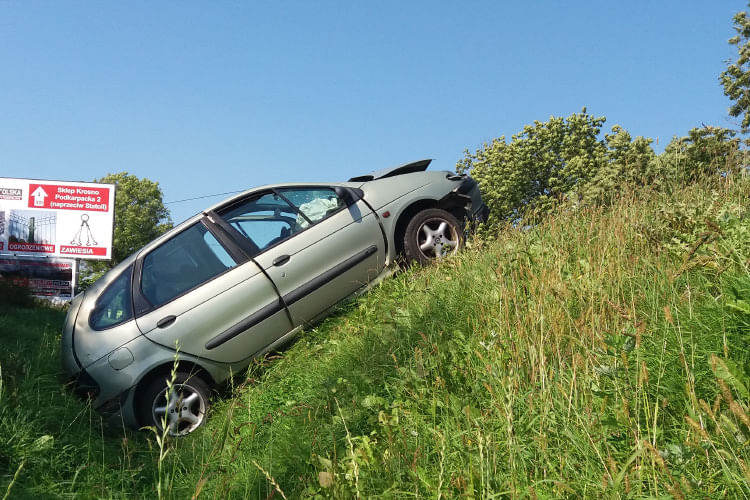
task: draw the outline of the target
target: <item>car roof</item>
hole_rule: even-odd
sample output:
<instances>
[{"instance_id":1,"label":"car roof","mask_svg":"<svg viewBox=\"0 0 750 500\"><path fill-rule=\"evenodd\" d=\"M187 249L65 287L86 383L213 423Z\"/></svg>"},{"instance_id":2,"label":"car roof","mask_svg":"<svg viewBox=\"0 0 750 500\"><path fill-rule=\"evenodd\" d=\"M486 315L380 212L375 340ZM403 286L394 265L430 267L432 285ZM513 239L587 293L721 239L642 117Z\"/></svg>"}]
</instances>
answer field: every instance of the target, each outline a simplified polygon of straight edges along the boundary
<instances>
[{"instance_id":1,"label":"car roof","mask_svg":"<svg viewBox=\"0 0 750 500\"><path fill-rule=\"evenodd\" d=\"M201 211L203 213L220 208L244 197L251 192L258 191L282 188L301 187L307 187L354 186L358 187L363 183L375 180L409 173L425 171L432 161L432 159L425 159L395 167L391 167L363 175L350 178L347 182L303 182L271 184L253 187L238 193L213 205Z\"/></svg>"}]
</instances>

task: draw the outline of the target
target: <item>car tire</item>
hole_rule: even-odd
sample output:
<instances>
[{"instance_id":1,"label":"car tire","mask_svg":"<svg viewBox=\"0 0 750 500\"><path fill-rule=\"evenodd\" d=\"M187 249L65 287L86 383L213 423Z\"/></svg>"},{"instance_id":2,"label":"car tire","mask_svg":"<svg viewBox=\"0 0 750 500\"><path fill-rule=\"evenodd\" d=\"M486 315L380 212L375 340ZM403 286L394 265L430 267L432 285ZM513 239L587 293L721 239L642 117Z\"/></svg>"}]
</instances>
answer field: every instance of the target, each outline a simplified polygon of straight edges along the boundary
<instances>
[{"instance_id":1,"label":"car tire","mask_svg":"<svg viewBox=\"0 0 750 500\"><path fill-rule=\"evenodd\" d=\"M416 261L422 265L457 252L463 245L462 227L458 220L450 213L441 209L432 208L421 211L411 219L406 228L404 239L404 251L407 261Z\"/></svg>"},{"instance_id":2,"label":"car tire","mask_svg":"<svg viewBox=\"0 0 750 500\"><path fill-rule=\"evenodd\" d=\"M154 426L161 432L163 428L163 420L166 414L166 422L169 436L183 436L195 430L204 423L209 405L210 388L198 375L191 373L177 372L168 403L166 399L167 388L166 377L160 377L156 379L148 386L143 394L140 416L141 423L145 426Z\"/></svg>"}]
</instances>

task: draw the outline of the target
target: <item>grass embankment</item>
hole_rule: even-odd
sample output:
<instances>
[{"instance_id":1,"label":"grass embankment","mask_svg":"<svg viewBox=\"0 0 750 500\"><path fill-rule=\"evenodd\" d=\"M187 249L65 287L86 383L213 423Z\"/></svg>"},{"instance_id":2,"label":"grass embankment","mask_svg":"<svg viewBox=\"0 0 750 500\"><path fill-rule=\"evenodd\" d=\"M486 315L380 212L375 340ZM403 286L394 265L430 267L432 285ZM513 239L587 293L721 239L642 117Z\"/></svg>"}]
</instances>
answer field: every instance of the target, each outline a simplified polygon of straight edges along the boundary
<instances>
[{"instance_id":1,"label":"grass embankment","mask_svg":"<svg viewBox=\"0 0 750 500\"><path fill-rule=\"evenodd\" d=\"M568 211L525 230L507 228L494 243L484 243L436 266L401 273L309 332L278 358L257 364L232 389L234 396L217 400L207 427L192 436L172 442L159 477L154 436L102 425L96 414L64 392L55 376L59 366L56 336L63 316L51 311L7 310L1 320L3 384L0 405L0 498L12 481L11 496L153 497L160 481L163 495L174 498L297 498L301 497L366 498L493 498L750 497L750 380L750 273L750 179L693 186L672 194L638 194L607 209Z\"/></svg>"}]
</instances>

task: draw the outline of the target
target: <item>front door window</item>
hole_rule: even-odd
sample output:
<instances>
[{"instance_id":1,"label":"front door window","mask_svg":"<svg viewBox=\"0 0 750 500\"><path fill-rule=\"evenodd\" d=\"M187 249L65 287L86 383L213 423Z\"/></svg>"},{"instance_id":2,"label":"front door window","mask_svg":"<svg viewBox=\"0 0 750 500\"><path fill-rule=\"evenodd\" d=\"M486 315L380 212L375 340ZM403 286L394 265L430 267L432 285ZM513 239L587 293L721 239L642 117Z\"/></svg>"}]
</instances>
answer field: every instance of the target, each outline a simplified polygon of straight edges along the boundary
<instances>
[{"instance_id":1,"label":"front door window","mask_svg":"<svg viewBox=\"0 0 750 500\"><path fill-rule=\"evenodd\" d=\"M270 248L292 236L325 219L346 205L331 188L286 188L255 196L221 212L221 217L244 237L251 241L260 251Z\"/></svg>"}]
</instances>

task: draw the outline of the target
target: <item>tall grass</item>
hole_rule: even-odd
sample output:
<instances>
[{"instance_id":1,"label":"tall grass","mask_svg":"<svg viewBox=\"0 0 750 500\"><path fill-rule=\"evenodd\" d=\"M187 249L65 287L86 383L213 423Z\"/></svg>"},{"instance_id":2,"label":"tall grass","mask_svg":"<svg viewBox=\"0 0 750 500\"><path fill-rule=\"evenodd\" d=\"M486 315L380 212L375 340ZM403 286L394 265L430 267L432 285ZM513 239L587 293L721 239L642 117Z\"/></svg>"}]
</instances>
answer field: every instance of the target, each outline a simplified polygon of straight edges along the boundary
<instances>
[{"instance_id":1,"label":"tall grass","mask_svg":"<svg viewBox=\"0 0 750 500\"><path fill-rule=\"evenodd\" d=\"M11 483L13 496L155 497L161 465L169 476L165 498L544 498L750 497L749 397L750 377L750 250L749 179L728 178L702 183L670 193L633 193L606 209L569 209L532 227L506 227L495 243L473 242L470 249L435 266L404 271L307 332L289 350L256 363L227 389L231 394L216 401L207 426L189 437L170 442L174 450L164 455L148 433L134 433L101 423L95 413L65 394L48 364L57 363L56 330L62 319L58 313L13 311L4 328L16 328L16 334L2 336L3 354L18 346L20 358L2 358L3 390L0 402L0 439L15 445L0 448L0 493ZM33 318L32 324L46 323L39 350L14 339L30 333L16 325Z\"/></svg>"},{"instance_id":2,"label":"tall grass","mask_svg":"<svg viewBox=\"0 0 750 500\"><path fill-rule=\"evenodd\" d=\"M337 317L308 332L283 358L250 372L250 383L222 405L233 407L231 443L223 453L213 455L209 467L215 478L202 489L217 496L266 498L274 488L247 463L256 460L290 497L370 498L375 497L587 497L724 495L740 498L750 495L747 485L747 415L748 319L740 302L748 300L748 181L724 181L690 187L676 194L645 193L633 194L609 209L572 210L527 229L507 228L497 243L474 249L432 268L413 270L390 280ZM198 439L192 446L210 448Z\"/></svg>"}]
</instances>

